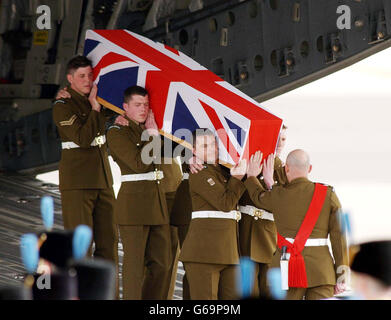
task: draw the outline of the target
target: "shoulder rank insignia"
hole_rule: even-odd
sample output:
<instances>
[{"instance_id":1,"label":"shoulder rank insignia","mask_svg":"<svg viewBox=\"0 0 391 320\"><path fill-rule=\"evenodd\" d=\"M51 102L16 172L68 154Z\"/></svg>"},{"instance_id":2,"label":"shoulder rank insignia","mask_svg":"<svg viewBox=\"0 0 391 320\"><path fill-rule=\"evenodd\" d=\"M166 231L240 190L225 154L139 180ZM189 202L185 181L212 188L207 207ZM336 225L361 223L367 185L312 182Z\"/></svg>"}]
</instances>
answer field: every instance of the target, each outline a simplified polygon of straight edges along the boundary
<instances>
[{"instance_id":1,"label":"shoulder rank insignia","mask_svg":"<svg viewBox=\"0 0 391 320\"><path fill-rule=\"evenodd\" d=\"M212 186L216 185L215 184L215 181L211 178L210 178L206 181Z\"/></svg>"},{"instance_id":2,"label":"shoulder rank insignia","mask_svg":"<svg viewBox=\"0 0 391 320\"><path fill-rule=\"evenodd\" d=\"M61 103L65 104L65 101L61 99L57 99L59 100L55 100L53 104Z\"/></svg>"},{"instance_id":3,"label":"shoulder rank insignia","mask_svg":"<svg viewBox=\"0 0 391 320\"><path fill-rule=\"evenodd\" d=\"M73 124L77 117L74 113L74 116L73 114L69 120L62 121L59 123L61 127L62 126L69 126Z\"/></svg>"}]
</instances>

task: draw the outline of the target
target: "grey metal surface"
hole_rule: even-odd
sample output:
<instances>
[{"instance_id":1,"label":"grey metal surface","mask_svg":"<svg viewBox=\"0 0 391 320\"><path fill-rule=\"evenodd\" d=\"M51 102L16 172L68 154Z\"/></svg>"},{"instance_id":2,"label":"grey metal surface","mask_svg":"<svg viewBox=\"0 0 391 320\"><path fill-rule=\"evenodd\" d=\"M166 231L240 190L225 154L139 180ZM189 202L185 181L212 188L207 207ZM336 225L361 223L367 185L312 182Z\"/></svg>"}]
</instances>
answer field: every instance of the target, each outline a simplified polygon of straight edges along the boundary
<instances>
[{"instance_id":1,"label":"grey metal surface","mask_svg":"<svg viewBox=\"0 0 391 320\"><path fill-rule=\"evenodd\" d=\"M342 2L338 0L204 0L199 10L190 11L188 7L190 1L173 4L178 1L162 1L168 8L160 7L156 14L157 27L143 31L148 13L147 5L141 10L129 7L129 2L109 0L58 1L50 0L40 1L52 7L52 29L48 31L48 41L39 45L31 45L33 34L39 30L34 24L33 1L21 0L21 4L31 4L21 20L24 30L16 29L16 23L2 23L1 28L4 32L0 40L0 56L12 47L17 54L12 56L12 75L9 83L0 83L0 169L8 171L43 172L55 167L60 157L60 143L50 115L51 101L58 87L65 84L65 65L68 59L83 50L85 28L107 28L128 29L177 48L260 102L284 93L344 68L379 51L391 46L391 0L347 0ZM351 29L338 30L336 23L338 16L337 9L342 3L351 9Z\"/></svg>"},{"instance_id":2,"label":"grey metal surface","mask_svg":"<svg viewBox=\"0 0 391 320\"><path fill-rule=\"evenodd\" d=\"M25 271L20 256L19 241L22 234L40 231L44 229L42 223L40 212L40 198L44 195L51 195L54 199L54 229L62 229L62 224L60 198L57 187L28 177L17 175L1 175L0 178L0 284L7 284L20 282Z\"/></svg>"},{"instance_id":3,"label":"grey metal surface","mask_svg":"<svg viewBox=\"0 0 391 320\"><path fill-rule=\"evenodd\" d=\"M59 191L57 185L44 183L30 176L14 175L0 175L0 285L15 284L20 283L23 279L25 271L20 256L20 238L22 234L36 232L43 230L43 226L40 211L40 200L42 196L49 195L53 197L54 201L54 230L62 230L63 228L61 213L61 200ZM184 271L180 262L179 264L176 285L173 299L182 299L182 279ZM119 264L120 288L120 295L122 298L122 265L123 255L122 244L119 242Z\"/></svg>"}]
</instances>

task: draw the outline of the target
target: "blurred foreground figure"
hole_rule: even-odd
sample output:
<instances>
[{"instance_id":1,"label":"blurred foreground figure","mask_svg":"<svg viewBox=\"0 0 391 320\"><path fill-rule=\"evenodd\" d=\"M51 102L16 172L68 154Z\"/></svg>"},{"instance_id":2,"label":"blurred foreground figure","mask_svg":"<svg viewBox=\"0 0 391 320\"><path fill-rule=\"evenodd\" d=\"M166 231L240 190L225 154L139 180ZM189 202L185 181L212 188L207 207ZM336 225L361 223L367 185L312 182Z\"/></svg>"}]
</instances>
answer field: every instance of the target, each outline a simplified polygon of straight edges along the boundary
<instances>
[{"instance_id":1,"label":"blurred foreground figure","mask_svg":"<svg viewBox=\"0 0 391 320\"><path fill-rule=\"evenodd\" d=\"M353 287L356 297L360 299L371 300L391 300L391 241L378 241L361 244L358 252L355 256L352 262L351 268L353 272Z\"/></svg>"}]
</instances>

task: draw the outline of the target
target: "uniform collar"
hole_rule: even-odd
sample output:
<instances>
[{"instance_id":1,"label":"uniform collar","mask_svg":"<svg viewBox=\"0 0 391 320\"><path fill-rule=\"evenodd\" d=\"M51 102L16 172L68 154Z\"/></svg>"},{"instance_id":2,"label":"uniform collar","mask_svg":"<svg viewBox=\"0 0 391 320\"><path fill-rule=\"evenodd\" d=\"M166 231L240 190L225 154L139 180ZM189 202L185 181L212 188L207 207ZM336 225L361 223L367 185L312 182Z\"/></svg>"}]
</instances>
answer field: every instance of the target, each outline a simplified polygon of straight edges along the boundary
<instances>
[{"instance_id":1,"label":"uniform collar","mask_svg":"<svg viewBox=\"0 0 391 320\"><path fill-rule=\"evenodd\" d=\"M142 132L144 130L142 126L138 123L133 120L132 120L128 118L125 118L129 120L128 121L129 125L128 125L130 128L139 132Z\"/></svg>"},{"instance_id":2,"label":"uniform collar","mask_svg":"<svg viewBox=\"0 0 391 320\"><path fill-rule=\"evenodd\" d=\"M72 98L77 99L75 100L80 100L84 101L88 100L88 99L87 95L80 94L80 93L72 89L70 85L67 87L67 91L71 94Z\"/></svg>"},{"instance_id":3,"label":"uniform collar","mask_svg":"<svg viewBox=\"0 0 391 320\"><path fill-rule=\"evenodd\" d=\"M308 179L304 177L299 177L301 178L297 178L291 181L288 185L293 185L301 183L310 182L310 180L308 180Z\"/></svg>"}]
</instances>

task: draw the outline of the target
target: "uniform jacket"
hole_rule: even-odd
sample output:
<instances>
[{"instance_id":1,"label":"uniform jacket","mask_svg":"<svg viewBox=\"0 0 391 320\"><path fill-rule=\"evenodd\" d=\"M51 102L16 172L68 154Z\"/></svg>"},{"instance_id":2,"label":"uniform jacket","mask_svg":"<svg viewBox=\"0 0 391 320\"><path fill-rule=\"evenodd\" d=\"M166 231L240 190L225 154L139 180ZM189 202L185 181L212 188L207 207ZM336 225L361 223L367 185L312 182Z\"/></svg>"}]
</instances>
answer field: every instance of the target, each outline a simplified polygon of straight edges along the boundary
<instances>
[{"instance_id":1,"label":"uniform jacket","mask_svg":"<svg viewBox=\"0 0 391 320\"><path fill-rule=\"evenodd\" d=\"M73 142L80 146L80 148L62 149L61 158L59 165L59 186L60 190L84 189L102 189L111 187L113 183L111 171L108 159L107 148L106 143L100 147L90 145L96 137L105 134L105 123L106 121L105 112L102 108L101 112L93 111L87 97L76 92L69 87L68 90L72 97L68 99L61 99L56 101L53 108L53 118L56 125L62 142Z\"/></svg>"},{"instance_id":2,"label":"uniform jacket","mask_svg":"<svg viewBox=\"0 0 391 320\"><path fill-rule=\"evenodd\" d=\"M165 177L162 181L163 186L166 193L175 193L182 179L182 173L180 165L177 161L177 159L169 158L163 158L162 164L161 165L161 169L164 173L164 177Z\"/></svg>"},{"instance_id":3,"label":"uniform jacket","mask_svg":"<svg viewBox=\"0 0 391 320\"><path fill-rule=\"evenodd\" d=\"M237 264L239 260L238 229L237 221L232 219L214 218L198 218L191 220L188 232L181 251L180 260L184 262L194 262L216 264ZM227 212L237 209L237 204L245 189L243 182L224 173L220 166L206 165L206 168L196 174L190 174L189 181L189 186L193 212L198 211L220 211Z\"/></svg>"},{"instance_id":4,"label":"uniform jacket","mask_svg":"<svg viewBox=\"0 0 391 320\"><path fill-rule=\"evenodd\" d=\"M179 185L175 197L173 207L170 214L170 224L175 226L184 225L189 225L191 220L192 208L189 186L189 178L182 180ZM189 174L189 168L187 164L183 163L182 166L182 172Z\"/></svg>"},{"instance_id":5,"label":"uniform jacket","mask_svg":"<svg viewBox=\"0 0 391 320\"><path fill-rule=\"evenodd\" d=\"M169 219L163 184L159 180L151 181L144 180L138 181L122 182L117 198L115 207L118 223L121 225L154 225L169 224ZM157 170L161 170L161 165L152 163L148 164L144 163L141 156L143 148L152 140L142 141L141 136L144 128L132 121L129 121L129 126L124 126L116 125L109 128L107 135L109 149L114 160L119 165L122 175L146 173Z\"/></svg>"},{"instance_id":6,"label":"uniform jacket","mask_svg":"<svg viewBox=\"0 0 391 320\"><path fill-rule=\"evenodd\" d=\"M277 238L277 230L274 222L269 220L261 219L256 220L252 217L246 214L242 214L242 218L239 224L239 234L241 255L250 257L254 262L270 264L276 250ZM274 179L279 184L285 184L287 181L282 161L277 157L275 160L275 166ZM256 207L250 197L247 190L246 190L238 203L242 206L250 205ZM263 184L262 176L259 183Z\"/></svg>"},{"instance_id":7,"label":"uniform jacket","mask_svg":"<svg viewBox=\"0 0 391 320\"><path fill-rule=\"evenodd\" d=\"M345 238L341 234L339 215L340 203L332 187L328 187L325 201L318 219L312 232L309 238L327 238L329 234L335 263L329 251L329 246L305 247L302 252L304 258L307 275L308 287L313 287L323 285L334 285L336 281L336 273L338 266L347 265L347 254ZM273 212L278 232L285 238L295 238L304 218L312 199L315 184L305 178L298 178L285 185L278 186L274 186L271 191L266 191L256 178L250 177L245 182L246 187L252 200L258 207ZM280 253L278 250L272 260L272 266L279 267Z\"/></svg>"},{"instance_id":8,"label":"uniform jacket","mask_svg":"<svg viewBox=\"0 0 391 320\"><path fill-rule=\"evenodd\" d=\"M189 184L189 180L185 178L181 183L178 188L175 197L173 207L171 213L170 220L170 224L175 226L182 225L186 225L190 224L191 219L192 207L192 203L190 195Z\"/></svg>"}]
</instances>

